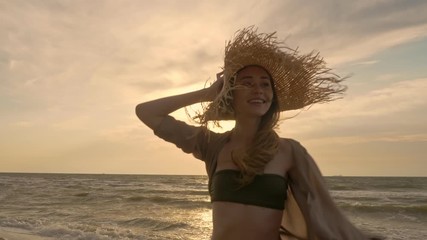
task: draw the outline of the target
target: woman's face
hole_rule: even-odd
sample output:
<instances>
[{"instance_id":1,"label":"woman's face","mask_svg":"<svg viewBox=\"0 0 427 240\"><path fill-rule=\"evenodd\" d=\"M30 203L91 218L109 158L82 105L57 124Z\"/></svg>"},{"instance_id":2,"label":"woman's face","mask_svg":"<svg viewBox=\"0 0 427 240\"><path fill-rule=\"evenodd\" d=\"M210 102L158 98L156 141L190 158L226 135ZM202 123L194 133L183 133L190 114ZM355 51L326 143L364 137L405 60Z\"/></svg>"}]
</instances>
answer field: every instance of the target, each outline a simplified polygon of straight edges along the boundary
<instances>
[{"instance_id":1,"label":"woman's face","mask_svg":"<svg viewBox=\"0 0 427 240\"><path fill-rule=\"evenodd\" d=\"M273 97L273 92L272 81L269 74L262 68L257 66L248 66L239 71L237 75L235 84L236 88L233 92L233 106L236 116L240 116L259 117L263 116L269 109L271 105Z\"/></svg>"}]
</instances>

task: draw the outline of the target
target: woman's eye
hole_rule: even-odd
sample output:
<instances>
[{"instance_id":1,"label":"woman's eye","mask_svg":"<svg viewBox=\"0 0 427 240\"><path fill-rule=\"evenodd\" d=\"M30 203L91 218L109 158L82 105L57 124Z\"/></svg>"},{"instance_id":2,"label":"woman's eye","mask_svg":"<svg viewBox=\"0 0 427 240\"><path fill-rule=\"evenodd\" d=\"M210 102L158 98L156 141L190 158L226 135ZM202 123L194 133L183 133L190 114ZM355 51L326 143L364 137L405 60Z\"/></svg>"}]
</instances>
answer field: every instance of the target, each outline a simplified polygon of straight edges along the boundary
<instances>
[{"instance_id":1,"label":"woman's eye","mask_svg":"<svg viewBox=\"0 0 427 240\"><path fill-rule=\"evenodd\" d=\"M270 87L270 83L268 82L266 82L261 85L264 87Z\"/></svg>"},{"instance_id":2,"label":"woman's eye","mask_svg":"<svg viewBox=\"0 0 427 240\"><path fill-rule=\"evenodd\" d=\"M252 83L250 82L242 82L241 86L242 85L246 87L251 87L252 85Z\"/></svg>"}]
</instances>

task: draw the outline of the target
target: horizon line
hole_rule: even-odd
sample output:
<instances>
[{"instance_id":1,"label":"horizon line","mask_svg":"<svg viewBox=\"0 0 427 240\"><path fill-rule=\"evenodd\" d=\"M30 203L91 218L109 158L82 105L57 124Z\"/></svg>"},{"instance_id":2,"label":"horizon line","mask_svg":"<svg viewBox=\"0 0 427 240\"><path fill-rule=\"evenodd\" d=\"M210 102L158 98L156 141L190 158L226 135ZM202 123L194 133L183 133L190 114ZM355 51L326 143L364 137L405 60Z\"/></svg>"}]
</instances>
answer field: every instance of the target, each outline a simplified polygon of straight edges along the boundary
<instances>
[{"instance_id":1,"label":"horizon line","mask_svg":"<svg viewBox=\"0 0 427 240\"><path fill-rule=\"evenodd\" d=\"M4 172L0 171L0 174L50 174L55 175L53 174L76 175L145 175L156 176L154 175L163 176L206 176L207 178L207 174L181 174L159 173L94 173L72 172L16 172L12 171L8 172ZM406 177L423 178L427 178L427 174L426 176L421 176L413 175L415 176L395 175L346 175L342 175L338 174L340 175L321 175L324 177Z\"/></svg>"}]
</instances>

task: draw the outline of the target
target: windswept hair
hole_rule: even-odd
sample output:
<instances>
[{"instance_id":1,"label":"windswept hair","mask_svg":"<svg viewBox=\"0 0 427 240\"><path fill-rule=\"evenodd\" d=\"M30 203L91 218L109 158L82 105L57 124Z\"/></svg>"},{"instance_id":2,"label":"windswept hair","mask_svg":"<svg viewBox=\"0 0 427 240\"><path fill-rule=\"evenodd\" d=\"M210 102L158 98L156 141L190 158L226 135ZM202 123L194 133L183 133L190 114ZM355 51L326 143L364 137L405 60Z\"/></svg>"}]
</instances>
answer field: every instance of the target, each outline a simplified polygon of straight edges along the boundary
<instances>
[{"instance_id":1,"label":"windswept hair","mask_svg":"<svg viewBox=\"0 0 427 240\"><path fill-rule=\"evenodd\" d=\"M265 167L273 158L277 153L279 146L279 137L275 130L278 124L280 117L280 112L274 85L273 80L271 76L266 69L263 68L268 74L270 78L273 91L273 97L271 105L269 109L261 118L261 120L252 142L246 149L237 149L231 152L231 157L233 162L238 167L241 172L241 176L240 181L242 187L252 182L255 176L258 175L263 174ZM249 66L245 66L237 72L234 76L229 79L230 83L230 87L227 92L228 98L222 98L227 100L223 106L225 106L228 112L233 113L235 112L232 105L233 97L233 91L238 88L235 84L236 79L239 72ZM198 114L192 119L206 128L210 119L206 118L203 112ZM212 120L216 126L221 126L218 120Z\"/></svg>"},{"instance_id":2,"label":"windswept hair","mask_svg":"<svg viewBox=\"0 0 427 240\"><path fill-rule=\"evenodd\" d=\"M241 172L241 177L240 182L242 186L244 186L252 182L255 176L258 175L263 174L266 166L274 157L278 151L279 145L279 136L274 130L278 124L280 113L278 109L278 105L275 99L266 114L262 116L260 124L255 136L250 146L240 154L232 152L232 161L237 165Z\"/></svg>"}]
</instances>

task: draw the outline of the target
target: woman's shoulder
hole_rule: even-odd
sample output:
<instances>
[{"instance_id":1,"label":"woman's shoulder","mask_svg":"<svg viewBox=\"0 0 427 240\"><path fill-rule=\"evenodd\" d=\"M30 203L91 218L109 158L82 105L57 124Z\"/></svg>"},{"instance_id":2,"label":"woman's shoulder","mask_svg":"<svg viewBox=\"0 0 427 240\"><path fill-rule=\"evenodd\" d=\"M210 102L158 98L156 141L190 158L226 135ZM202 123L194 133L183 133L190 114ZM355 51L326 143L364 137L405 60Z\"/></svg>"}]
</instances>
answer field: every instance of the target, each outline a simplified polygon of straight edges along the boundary
<instances>
[{"instance_id":1,"label":"woman's shoulder","mask_svg":"<svg viewBox=\"0 0 427 240\"><path fill-rule=\"evenodd\" d=\"M280 137L279 139L279 143L280 147L291 147L296 144L300 144L297 140L290 138L286 138Z\"/></svg>"},{"instance_id":2,"label":"woman's shoulder","mask_svg":"<svg viewBox=\"0 0 427 240\"><path fill-rule=\"evenodd\" d=\"M292 139L284 138L279 138L279 144L278 149L279 147L279 152L287 156L291 156L293 147L292 144Z\"/></svg>"},{"instance_id":3,"label":"woman's shoulder","mask_svg":"<svg viewBox=\"0 0 427 240\"><path fill-rule=\"evenodd\" d=\"M294 139L290 138L282 138L282 136L279 140L279 148L286 151L293 152L297 152L306 151L304 146L298 141Z\"/></svg>"}]
</instances>

